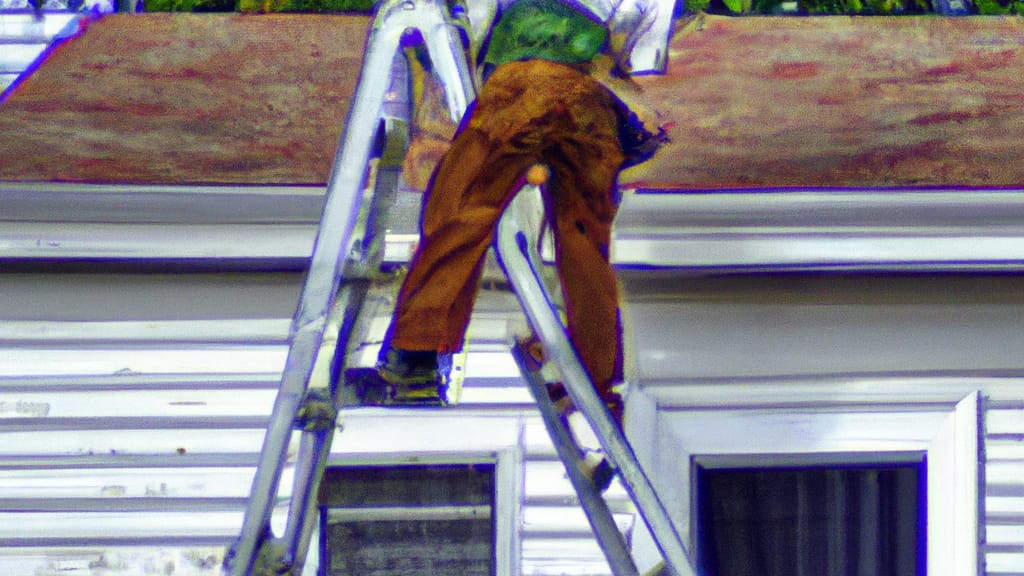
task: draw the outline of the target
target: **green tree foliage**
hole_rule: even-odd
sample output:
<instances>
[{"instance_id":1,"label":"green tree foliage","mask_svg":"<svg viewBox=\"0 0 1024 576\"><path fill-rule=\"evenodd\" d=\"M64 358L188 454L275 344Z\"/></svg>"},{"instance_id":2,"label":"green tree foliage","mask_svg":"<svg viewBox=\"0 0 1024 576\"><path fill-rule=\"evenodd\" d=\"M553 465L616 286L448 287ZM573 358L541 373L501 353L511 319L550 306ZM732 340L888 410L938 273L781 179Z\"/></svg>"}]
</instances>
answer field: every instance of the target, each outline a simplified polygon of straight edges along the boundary
<instances>
[{"instance_id":1,"label":"green tree foliage","mask_svg":"<svg viewBox=\"0 0 1024 576\"><path fill-rule=\"evenodd\" d=\"M992 15L1024 15L1024 0L974 0L975 6L979 14Z\"/></svg>"},{"instance_id":2,"label":"green tree foliage","mask_svg":"<svg viewBox=\"0 0 1024 576\"><path fill-rule=\"evenodd\" d=\"M372 12L374 7L374 0L291 0L291 6L289 11L300 12L320 13L343 12Z\"/></svg>"},{"instance_id":3,"label":"green tree foliage","mask_svg":"<svg viewBox=\"0 0 1024 576\"><path fill-rule=\"evenodd\" d=\"M149 12L227 12L235 10L235 0L146 0L145 5L145 10Z\"/></svg>"},{"instance_id":4,"label":"green tree foliage","mask_svg":"<svg viewBox=\"0 0 1024 576\"><path fill-rule=\"evenodd\" d=\"M923 14L933 12L930 0L693 0L687 4L687 12L703 11L722 14L789 14L812 15L878 15ZM981 0L995 3L1004 2L1024 3L1024 0Z\"/></svg>"},{"instance_id":5,"label":"green tree foliage","mask_svg":"<svg viewBox=\"0 0 1024 576\"><path fill-rule=\"evenodd\" d=\"M285 12L318 13L353 12L370 13L374 7L374 0L145 0L146 12L231 12L235 11L250 12Z\"/></svg>"}]
</instances>

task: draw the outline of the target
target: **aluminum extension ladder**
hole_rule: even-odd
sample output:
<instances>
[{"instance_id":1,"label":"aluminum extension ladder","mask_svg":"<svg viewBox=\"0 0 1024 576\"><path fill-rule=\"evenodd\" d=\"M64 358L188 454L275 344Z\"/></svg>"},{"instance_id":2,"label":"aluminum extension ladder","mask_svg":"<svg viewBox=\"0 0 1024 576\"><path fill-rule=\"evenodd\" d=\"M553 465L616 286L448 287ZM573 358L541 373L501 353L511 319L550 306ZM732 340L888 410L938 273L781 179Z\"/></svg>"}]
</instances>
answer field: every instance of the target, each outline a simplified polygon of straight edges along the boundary
<instances>
[{"instance_id":1,"label":"aluminum extension ladder","mask_svg":"<svg viewBox=\"0 0 1024 576\"><path fill-rule=\"evenodd\" d=\"M499 260L522 306L533 332L543 345L546 363L554 365L573 403L583 415L619 474L621 481L651 533L667 566L659 572L683 576L697 576L691 557L670 517L628 443L595 391L568 338L559 314L545 286L541 256L542 206L539 187L528 183L519 191L502 216L494 242ZM618 528L600 492L579 467L581 450L547 394L547 382L539 370L531 369L522 347L515 345L512 351L539 405L545 424L603 551L615 576L637 576L639 572L628 546Z\"/></svg>"},{"instance_id":2,"label":"aluminum extension ladder","mask_svg":"<svg viewBox=\"0 0 1024 576\"><path fill-rule=\"evenodd\" d=\"M237 576L272 574L301 574L311 535L316 494L334 433L336 413L336 385L325 391L310 390L309 383L331 311L343 311L337 345L346 347L367 287L365 243L360 235L367 232L369 207L362 206L364 184L394 60L404 35L412 28L421 33L435 70L446 91L448 109L454 122L458 122L475 96L458 22L445 0L381 0L368 37L362 70L327 187L325 203L308 273L290 329L290 345L278 393L262 449L241 531L225 557L225 573ZM277 538L269 527L292 431L302 431L285 531Z\"/></svg>"}]
</instances>

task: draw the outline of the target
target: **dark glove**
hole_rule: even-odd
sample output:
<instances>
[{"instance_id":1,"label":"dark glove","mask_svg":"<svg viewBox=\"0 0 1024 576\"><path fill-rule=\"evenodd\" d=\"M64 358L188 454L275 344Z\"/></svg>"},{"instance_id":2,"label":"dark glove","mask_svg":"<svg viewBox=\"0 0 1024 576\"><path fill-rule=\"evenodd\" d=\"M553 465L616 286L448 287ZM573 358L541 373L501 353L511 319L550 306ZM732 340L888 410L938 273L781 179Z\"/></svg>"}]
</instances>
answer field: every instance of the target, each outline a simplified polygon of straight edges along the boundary
<instances>
[{"instance_id":1,"label":"dark glove","mask_svg":"<svg viewBox=\"0 0 1024 576\"><path fill-rule=\"evenodd\" d=\"M649 160L657 151L661 145L670 141L664 128L659 127L657 134L651 133L633 112L620 116L618 135L625 159L621 168L627 168Z\"/></svg>"}]
</instances>

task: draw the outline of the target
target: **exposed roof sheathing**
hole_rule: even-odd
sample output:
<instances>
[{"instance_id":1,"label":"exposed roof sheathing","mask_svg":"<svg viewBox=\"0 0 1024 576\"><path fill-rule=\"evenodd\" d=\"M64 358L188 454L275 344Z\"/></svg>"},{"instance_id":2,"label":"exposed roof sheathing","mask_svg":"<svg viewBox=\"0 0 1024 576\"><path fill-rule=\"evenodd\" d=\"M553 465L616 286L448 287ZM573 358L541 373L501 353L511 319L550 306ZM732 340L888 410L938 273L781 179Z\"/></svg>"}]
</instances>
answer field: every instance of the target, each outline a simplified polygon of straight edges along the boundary
<instances>
[{"instance_id":1,"label":"exposed roof sheathing","mask_svg":"<svg viewBox=\"0 0 1024 576\"><path fill-rule=\"evenodd\" d=\"M665 114L672 140L653 160L623 173L624 186L654 189L814 186L1018 186L1024 183L1024 163L1020 159L1020 137L1024 130L1024 23L1019 18L865 17L701 17L679 26L671 39L668 74L638 78L651 100ZM359 73L369 20L366 16L146 14L109 16L90 24L85 34L61 46L0 108L0 180L138 183L325 183ZM429 137L428 147L417 139L407 166L428 175L444 145L442 136ZM408 179L415 187L424 177Z\"/></svg>"},{"instance_id":2,"label":"exposed roof sheathing","mask_svg":"<svg viewBox=\"0 0 1024 576\"><path fill-rule=\"evenodd\" d=\"M671 40L668 75L639 78L649 97L674 125L669 132L673 140L653 160L623 174L623 180L636 186L660 189L717 188L763 186L1017 186L1024 184L1021 138L1024 131L1024 22L1019 18L979 17L949 18L933 17L700 17L678 30Z\"/></svg>"},{"instance_id":3,"label":"exposed roof sheathing","mask_svg":"<svg viewBox=\"0 0 1024 576\"><path fill-rule=\"evenodd\" d=\"M62 45L0 108L0 180L174 184L207 182L257 184L326 183L361 66L369 20L368 16L147 14L143 15L112 15L90 23L84 34Z\"/></svg>"}]
</instances>

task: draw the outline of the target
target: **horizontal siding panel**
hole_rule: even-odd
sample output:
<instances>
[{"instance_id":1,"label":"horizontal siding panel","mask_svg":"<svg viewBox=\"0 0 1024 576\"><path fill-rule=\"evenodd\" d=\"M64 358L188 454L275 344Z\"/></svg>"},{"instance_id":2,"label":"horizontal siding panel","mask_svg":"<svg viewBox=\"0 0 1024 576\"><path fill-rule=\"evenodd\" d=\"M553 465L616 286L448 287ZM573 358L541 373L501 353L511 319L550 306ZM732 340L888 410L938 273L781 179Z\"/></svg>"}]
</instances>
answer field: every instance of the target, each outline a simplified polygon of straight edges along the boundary
<instances>
[{"instance_id":1,"label":"horizontal siding panel","mask_svg":"<svg viewBox=\"0 0 1024 576\"><path fill-rule=\"evenodd\" d=\"M12 575L55 576L91 576L101 570L103 574L114 576L131 576L148 573L173 574L177 576L211 576L219 574L225 548L216 546L194 547L161 546L157 547L124 546L91 548L87 547L60 548L50 547L26 548L7 548L0 550L0 573Z\"/></svg>"},{"instance_id":2,"label":"horizontal siding panel","mask_svg":"<svg viewBox=\"0 0 1024 576\"><path fill-rule=\"evenodd\" d=\"M259 453L191 453L145 454L118 455L116 452L112 454L56 455L0 456L0 471L15 470L55 470L74 469L85 470L108 469L162 468L189 468L220 467L253 468L257 466Z\"/></svg>"},{"instance_id":3,"label":"horizontal siding panel","mask_svg":"<svg viewBox=\"0 0 1024 576\"><path fill-rule=\"evenodd\" d=\"M0 181L0 198L11 211L5 216L17 221L100 223L172 224L177 223L206 224L249 224L271 222L317 224L322 212L326 188L322 186L176 185L89 184L81 183L37 182Z\"/></svg>"},{"instance_id":4,"label":"horizontal siding panel","mask_svg":"<svg viewBox=\"0 0 1024 576\"><path fill-rule=\"evenodd\" d=\"M166 497L183 498L229 498L248 497L256 468L173 468L97 469L85 470L69 468L62 470L14 470L0 471L0 498L7 500L15 499L88 498L102 497L119 498Z\"/></svg>"},{"instance_id":5,"label":"horizontal siding panel","mask_svg":"<svg viewBox=\"0 0 1024 576\"><path fill-rule=\"evenodd\" d=\"M576 494L561 461L539 461L527 460L525 467L526 481L524 491L524 498L527 502L534 501L551 501L558 498L567 498L576 499ZM611 503L629 499L620 482L614 482L604 494L606 501Z\"/></svg>"},{"instance_id":6,"label":"horizontal siding panel","mask_svg":"<svg viewBox=\"0 0 1024 576\"><path fill-rule=\"evenodd\" d=\"M487 405L511 407L517 407L527 410L535 406L534 401L528 389L519 381L510 381L505 385L499 385L497 379L477 379L470 373L466 373L466 381L461 393L460 405Z\"/></svg>"},{"instance_id":7,"label":"horizontal siding panel","mask_svg":"<svg viewBox=\"0 0 1024 576\"><path fill-rule=\"evenodd\" d=\"M985 473L986 483L990 485L998 485L1019 486L1024 488L1024 462L1012 461L989 461L985 466Z\"/></svg>"},{"instance_id":8,"label":"horizontal siding panel","mask_svg":"<svg viewBox=\"0 0 1024 576\"><path fill-rule=\"evenodd\" d=\"M509 351L483 351L476 353L471 350L466 360L465 370L468 377L488 379L502 379L519 380L521 376L517 366Z\"/></svg>"},{"instance_id":9,"label":"horizontal siding panel","mask_svg":"<svg viewBox=\"0 0 1024 576\"><path fill-rule=\"evenodd\" d=\"M282 372L288 348L282 345L217 345L168 347L83 347L75 349L35 347L0 347L0 377L135 374L201 374L220 373L239 374L244 373L261 374Z\"/></svg>"},{"instance_id":10,"label":"horizontal siding panel","mask_svg":"<svg viewBox=\"0 0 1024 576\"><path fill-rule=\"evenodd\" d=\"M183 375L163 374L150 375L132 374L83 376L61 375L46 377L10 377L0 378L0 393L87 392L93 393L145 391L242 389L249 390L277 390L280 383L280 374L276 373L266 374L187 374Z\"/></svg>"},{"instance_id":11,"label":"horizontal siding panel","mask_svg":"<svg viewBox=\"0 0 1024 576\"><path fill-rule=\"evenodd\" d=\"M649 383L668 388L682 381L735 383L747 380L812 381L826 378L847 379L853 387L857 378L909 375L1002 374L1020 376L1020 318L1024 317L1020 277L976 275L949 276L900 274L882 275L725 275L707 280L668 270L660 277L652 270L622 276L631 322L644 328L633 332L637 369ZM827 246L828 239L817 240Z\"/></svg>"},{"instance_id":12,"label":"horizontal siding panel","mask_svg":"<svg viewBox=\"0 0 1024 576\"><path fill-rule=\"evenodd\" d=\"M181 417L138 417L128 416L106 417L54 418L45 417L39 418L0 418L0 433L19 433L23 431L40 432L97 430L146 431L151 428L171 430L202 429L214 434L221 430L254 429L264 429L270 420L267 415L219 416Z\"/></svg>"},{"instance_id":13,"label":"horizontal siding panel","mask_svg":"<svg viewBox=\"0 0 1024 576\"><path fill-rule=\"evenodd\" d=\"M989 409L986 415L986 433L991 436L998 438L1004 436L1024 436L1024 409Z\"/></svg>"},{"instance_id":14,"label":"horizontal siding panel","mask_svg":"<svg viewBox=\"0 0 1024 576\"><path fill-rule=\"evenodd\" d=\"M0 258L12 259L89 259L211 261L251 260L259 262L271 262L302 268L308 263L317 229L316 225L268 224L203 225L195 224L120 224L64 223L58 226L48 223L15 222L6 224L0 234Z\"/></svg>"},{"instance_id":15,"label":"horizontal siding panel","mask_svg":"<svg viewBox=\"0 0 1024 576\"><path fill-rule=\"evenodd\" d=\"M985 450L986 456L988 462L1014 461L1024 468L1024 441L1015 439L1000 439L989 436L986 440Z\"/></svg>"},{"instance_id":16,"label":"horizontal siding panel","mask_svg":"<svg viewBox=\"0 0 1024 576\"><path fill-rule=\"evenodd\" d=\"M988 520L1011 521L1024 524L1024 495L1018 497L1008 496L1004 497L994 496L985 497L985 512Z\"/></svg>"},{"instance_id":17,"label":"horizontal siding panel","mask_svg":"<svg viewBox=\"0 0 1024 576\"><path fill-rule=\"evenodd\" d=\"M1024 398L1024 391L1018 390L1015 403L1008 397L997 403L990 401L985 417L986 440L985 445L985 469L986 491L985 510L987 523L985 529L986 544L984 550L986 576L1024 576L1024 441L1024 411L1018 407Z\"/></svg>"},{"instance_id":18,"label":"horizontal siding panel","mask_svg":"<svg viewBox=\"0 0 1024 576\"><path fill-rule=\"evenodd\" d=\"M950 406L979 390L989 408L1020 406L1024 380L995 372L970 376L954 376L924 372L888 376L884 374L859 374L734 378L667 379L663 381L644 381L644 390L666 408L676 407L719 408L725 406L780 407L816 407L836 405L870 407L894 402L926 406Z\"/></svg>"},{"instance_id":19,"label":"horizontal siding panel","mask_svg":"<svg viewBox=\"0 0 1024 576\"><path fill-rule=\"evenodd\" d=\"M523 436L523 445L527 458L532 459L543 459L556 460L558 457L550 437L547 432L546 428L538 413L538 417L525 422Z\"/></svg>"},{"instance_id":20,"label":"horizontal siding panel","mask_svg":"<svg viewBox=\"0 0 1024 576\"><path fill-rule=\"evenodd\" d=\"M552 538L533 538L525 537L522 542L522 556L524 567L528 564L542 562L546 564L553 563L572 571L576 567L589 565L593 567L605 567L595 574L605 574L610 573L603 558L603 553L594 538L580 538L576 537L560 539Z\"/></svg>"},{"instance_id":21,"label":"horizontal siding panel","mask_svg":"<svg viewBox=\"0 0 1024 576\"><path fill-rule=\"evenodd\" d=\"M219 541L227 544L240 530L244 508L229 512L200 512L192 513L180 511L169 513L96 512L0 513L0 546L58 546L62 543L76 542L86 546L91 542L118 543L127 544L148 541L184 541L213 543Z\"/></svg>"},{"instance_id":22,"label":"horizontal siding panel","mask_svg":"<svg viewBox=\"0 0 1024 576\"><path fill-rule=\"evenodd\" d=\"M237 498L190 498L156 497L131 498L112 496L93 498L0 499L0 510L25 514L48 513L76 514L81 513L107 513L111 512L152 514L157 513L183 514L233 512L246 507L248 499L248 495Z\"/></svg>"},{"instance_id":23,"label":"horizontal siding panel","mask_svg":"<svg viewBox=\"0 0 1024 576\"><path fill-rule=\"evenodd\" d=\"M0 325L0 341L22 343L43 343L50 344L68 342L83 344L128 341L136 343L159 342L240 343L286 343L289 338L291 317L274 319L183 320L118 321L98 322L7 321Z\"/></svg>"},{"instance_id":24,"label":"horizontal siding panel","mask_svg":"<svg viewBox=\"0 0 1024 576\"><path fill-rule=\"evenodd\" d=\"M0 300L0 317L12 321L79 322L125 322L254 319L258 320L292 318L305 277L305 273L289 272L264 273L260 272L234 273L221 270L201 273L184 273L180 270L129 273L109 271L99 273L89 268L77 272L50 265L42 271L0 274L0 286L4 286L4 298Z\"/></svg>"},{"instance_id":25,"label":"horizontal siding panel","mask_svg":"<svg viewBox=\"0 0 1024 576\"><path fill-rule=\"evenodd\" d=\"M40 425L51 419L71 418L82 419L121 418L129 415L133 418L204 417L216 418L248 416L266 418L271 411L278 391L271 389L239 389L203 390L198 385L196 390L90 392L4 393L0 388L0 426L6 418L22 418L39 420ZM25 422L31 426L36 422Z\"/></svg>"},{"instance_id":26,"label":"horizontal siding panel","mask_svg":"<svg viewBox=\"0 0 1024 576\"><path fill-rule=\"evenodd\" d=\"M0 432L0 463L6 457L32 456L36 457L65 456L75 457L96 455L103 456L141 456L201 454L260 454L266 429L234 430L197 429L173 430L147 429L130 431L104 430L33 432Z\"/></svg>"},{"instance_id":27,"label":"horizontal siding panel","mask_svg":"<svg viewBox=\"0 0 1024 576\"><path fill-rule=\"evenodd\" d=\"M1020 551L1011 553L989 553L985 554L986 573L989 576L1024 576L1024 547Z\"/></svg>"},{"instance_id":28,"label":"horizontal siding panel","mask_svg":"<svg viewBox=\"0 0 1024 576\"><path fill-rule=\"evenodd\" d=\"M1017 546L1024 547L1024 524L1012 521L1007 525L991 522L987 525L986 532L986 540L988 544L999 546Z\"/></svg>"},{"instance_id":29,"label":"horizontal siding panel","mask_svg":"<svg viewBox=\"0 0 1024 576\"><path fill-rule=\"evenodd\" d=\"M560 507L551 506L547 507L526 507L522 514L524 534L528 536L531 532L555 535L567 537L593 534L592 530L583 509L578 506L564 506ZM631 514L615 514L614 517L619 530L624 533L631 531L635 517Z\"/></svg>"},{"instance_id":30,"label":"horizontal siding panel","mask_svg":"<svg viewBox=\"0 0 1024 576\"><path fill-rule=\"evenodd\" d=\"M603 576L612 574L605 562L592 559L580 560L564 560L559 558L549 560L533 562L524 559L522 573L526 576Z\"/></svg>"}]
</instances>

